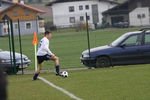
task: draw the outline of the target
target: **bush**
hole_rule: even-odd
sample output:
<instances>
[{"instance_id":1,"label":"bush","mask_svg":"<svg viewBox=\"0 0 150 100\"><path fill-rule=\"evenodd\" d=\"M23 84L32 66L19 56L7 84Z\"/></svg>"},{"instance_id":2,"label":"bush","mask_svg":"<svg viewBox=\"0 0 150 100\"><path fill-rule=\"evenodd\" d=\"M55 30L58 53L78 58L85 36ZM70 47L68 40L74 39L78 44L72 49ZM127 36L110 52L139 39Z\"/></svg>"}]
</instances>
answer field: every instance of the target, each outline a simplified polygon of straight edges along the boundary
<instances>
[{"instance_id":1,"label":"bush","mask_svg":"<svg viewBox=\"0 0 150 100\"><path fill-rule=\"evenodd\" d=\"M56 31L57 29L57 28L55 25L54 26L52 22L45 22L45 26L44 24L45 30L50 31Z\"/></svg>"},{"instance_id":2,"label":"bush","mask_svg":"<svg viewBox=\"0 0 150 100\"><path fill-rule=\"evenodd\" d=\"M75 28L77 32L79 31L86 30L87 25L86 24L86 23L80 21L75 24ZM90 26L89 24L88 28Z\"/></svg>"}]
</instances>

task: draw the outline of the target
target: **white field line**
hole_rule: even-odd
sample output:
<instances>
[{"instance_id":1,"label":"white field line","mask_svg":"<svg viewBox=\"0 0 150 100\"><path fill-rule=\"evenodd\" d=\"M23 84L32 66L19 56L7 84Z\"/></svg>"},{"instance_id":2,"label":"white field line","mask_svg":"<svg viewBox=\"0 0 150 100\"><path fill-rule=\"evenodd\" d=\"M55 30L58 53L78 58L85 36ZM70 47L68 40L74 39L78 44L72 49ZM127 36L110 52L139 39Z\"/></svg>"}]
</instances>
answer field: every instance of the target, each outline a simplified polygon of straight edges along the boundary
<instances>
[{"instance_id":1,"label":"white field line","mask_svg":"<svg viewBox=\"0 0 150 100\"><path fill-rule=\"evenodd\" d=\"M49 81L42 77L38 77L38 79L39 79L46 83L50 86L62 92L67 95L71 98L75 100L84 100L78 97L66 90L58 86L57 86Z\"/></svg>"}]
</instances>

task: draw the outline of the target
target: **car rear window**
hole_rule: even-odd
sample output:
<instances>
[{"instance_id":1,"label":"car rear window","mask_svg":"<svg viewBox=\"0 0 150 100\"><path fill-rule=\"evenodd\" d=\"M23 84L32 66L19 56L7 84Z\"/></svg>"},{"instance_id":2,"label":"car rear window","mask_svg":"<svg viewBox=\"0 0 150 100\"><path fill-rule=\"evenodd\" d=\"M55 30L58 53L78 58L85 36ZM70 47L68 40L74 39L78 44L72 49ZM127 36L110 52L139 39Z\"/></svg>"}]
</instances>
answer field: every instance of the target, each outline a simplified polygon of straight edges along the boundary
<instances>
[{"instance_id":1,"label":"car rear window","mask_svg":"<svg viewBox=\"0 0 150 100\"><path fill-rule=\"evenodd\" d=\"M145 45L150 45L150 33L148 34L146 34L145 37Z\"/></svg>"}]
</instances>

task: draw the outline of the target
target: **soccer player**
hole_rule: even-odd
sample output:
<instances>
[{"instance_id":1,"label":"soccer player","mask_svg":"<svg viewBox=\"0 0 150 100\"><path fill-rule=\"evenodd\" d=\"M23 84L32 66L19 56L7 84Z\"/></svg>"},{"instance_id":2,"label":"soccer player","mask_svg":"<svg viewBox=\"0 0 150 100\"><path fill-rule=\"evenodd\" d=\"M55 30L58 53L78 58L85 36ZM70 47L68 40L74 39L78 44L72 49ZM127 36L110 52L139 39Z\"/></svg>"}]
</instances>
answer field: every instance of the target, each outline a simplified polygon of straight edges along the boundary
<instances>
[{"instance_id":1,"label":"soccer player","mask_svg":"<svg viewBox=\"0 0 150 100\"><path fill-rule=\"evenodd\" d=\"M39 75L43 65L41 64L45 61L51 60L54 61L56 70L56 75L60 75L60 71L59 58L53 54L49 48L49 39L53 38L52 37L52 36L51 32L47 31L44 33L44 36L41 40L39 44L37 55L38 65L38 69L35 73L33 77L33 80L37 80L38 75Z\"/></svg>"}]
</instances>

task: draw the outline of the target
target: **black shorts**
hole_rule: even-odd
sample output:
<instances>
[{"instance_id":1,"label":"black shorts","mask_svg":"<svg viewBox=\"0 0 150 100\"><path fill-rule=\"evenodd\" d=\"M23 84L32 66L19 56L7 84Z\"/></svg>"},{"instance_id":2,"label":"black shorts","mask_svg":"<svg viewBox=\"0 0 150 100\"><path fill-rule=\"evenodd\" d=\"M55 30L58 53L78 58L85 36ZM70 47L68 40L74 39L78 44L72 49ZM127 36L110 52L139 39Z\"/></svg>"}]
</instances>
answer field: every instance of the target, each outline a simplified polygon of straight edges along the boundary
<instances>
[{"instance_id":1,"label":"black shorts","mask_svg":"<svg viewBox=\"0 0 150 100\"><path fill-rule=\"evenodd\" d=\"M44 63L43 62L51 59L52 57L53 56L46 54L48 55L41 56L37 56L38 64Z\"/></svg>"}]
</instances>

